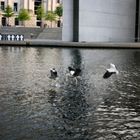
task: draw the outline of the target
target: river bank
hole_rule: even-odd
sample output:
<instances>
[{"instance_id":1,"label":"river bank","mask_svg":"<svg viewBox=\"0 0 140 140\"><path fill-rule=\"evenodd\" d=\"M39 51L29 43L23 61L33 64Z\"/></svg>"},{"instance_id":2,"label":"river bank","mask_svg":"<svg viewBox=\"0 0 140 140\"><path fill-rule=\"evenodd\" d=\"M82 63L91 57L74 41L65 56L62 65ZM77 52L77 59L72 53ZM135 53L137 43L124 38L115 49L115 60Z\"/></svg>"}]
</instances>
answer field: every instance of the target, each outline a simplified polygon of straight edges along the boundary
<instances>
[{"instance_id":1,"label":"river bank","mask_svg":"<svg viewBox=\"0 0 140 140\"><path fill-rule=\"evenodd\" d=\"M124 49L127 48L128 50L128 48L132 49L136 48L139 49L140 47L140 43L129 42L128 44L128 42L120 43L114 43L110 42L112 43L104 42L71 42L61 41L53 40L31 39L27 39L23 41L0 41L0 46L16 46L33 47L56 47L71 48L75 47L76 48L117 48L122 49L120 48Z\"/></svg>"}]
</instances>

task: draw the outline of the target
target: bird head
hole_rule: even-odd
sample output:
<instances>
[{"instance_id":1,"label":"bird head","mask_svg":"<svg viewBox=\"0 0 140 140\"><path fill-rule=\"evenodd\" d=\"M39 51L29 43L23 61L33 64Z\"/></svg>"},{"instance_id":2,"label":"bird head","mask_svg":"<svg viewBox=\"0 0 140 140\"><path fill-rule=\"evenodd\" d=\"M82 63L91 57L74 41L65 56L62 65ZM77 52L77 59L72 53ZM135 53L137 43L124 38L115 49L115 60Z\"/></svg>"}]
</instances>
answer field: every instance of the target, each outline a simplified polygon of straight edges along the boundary
<instances>
[{"instance_id":1,"label":"bird head","mask_svg":"<svg viewBox=\"0 0 140 140\"><path fill-rule=\"evenodd\" d=\"M70 71L74 70L73 69L73 68L69 66L68 69Z\"/></svg>"}]
</instances>

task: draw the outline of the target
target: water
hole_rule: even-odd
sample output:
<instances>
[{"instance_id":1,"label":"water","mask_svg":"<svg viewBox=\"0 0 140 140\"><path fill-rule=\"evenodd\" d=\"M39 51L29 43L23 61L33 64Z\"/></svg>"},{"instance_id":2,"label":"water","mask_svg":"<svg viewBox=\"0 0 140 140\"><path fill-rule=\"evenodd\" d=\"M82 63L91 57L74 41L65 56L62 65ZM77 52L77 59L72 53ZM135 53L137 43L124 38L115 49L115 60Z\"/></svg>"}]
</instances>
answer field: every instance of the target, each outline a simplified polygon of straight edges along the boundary
<instances>
[{"instance_id":1,"label":"water","mask_svg":"<svg viewBox=\"0 0 140 140\"><path fill-rule=\"evenodd\" d=\"M1 47L0 50L0 140L140 140L140 80L139 76L140 72L140 50L122 50L108 49L104 50L98 49L81 49L33 48ZM67 68L69 66L80 67L82 70L82 74L77 81L74 79L66 76L68 71ZM113 75L108 79L103 79L102 77L105 72L105 69L109 67L109 63L115 63L119 71L119 75ZM48 69L55 67L58 71L59 78L55 80L49 78L50 74Z\"/></svg>"}]
</instances>

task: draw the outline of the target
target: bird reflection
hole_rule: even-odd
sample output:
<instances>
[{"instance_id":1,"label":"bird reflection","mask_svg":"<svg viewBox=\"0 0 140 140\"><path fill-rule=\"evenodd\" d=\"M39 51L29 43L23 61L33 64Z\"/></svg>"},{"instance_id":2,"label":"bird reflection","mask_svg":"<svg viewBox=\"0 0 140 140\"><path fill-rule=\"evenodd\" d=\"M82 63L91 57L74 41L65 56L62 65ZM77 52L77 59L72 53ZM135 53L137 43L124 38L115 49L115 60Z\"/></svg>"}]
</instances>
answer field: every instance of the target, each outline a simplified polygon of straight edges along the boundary
<instances>
[{"instance_id":1,"label":"bird reflection","mask_svg":"<svg viewBox=\"0 0 140 140\"><path fill-rule=\"evenodd\" d=\"M79 50L77 49L72 49L71 52L72 60L71 61L71 65L75 68L81 68L82 60L81 54Z\"/></svg>"}]
</instances>

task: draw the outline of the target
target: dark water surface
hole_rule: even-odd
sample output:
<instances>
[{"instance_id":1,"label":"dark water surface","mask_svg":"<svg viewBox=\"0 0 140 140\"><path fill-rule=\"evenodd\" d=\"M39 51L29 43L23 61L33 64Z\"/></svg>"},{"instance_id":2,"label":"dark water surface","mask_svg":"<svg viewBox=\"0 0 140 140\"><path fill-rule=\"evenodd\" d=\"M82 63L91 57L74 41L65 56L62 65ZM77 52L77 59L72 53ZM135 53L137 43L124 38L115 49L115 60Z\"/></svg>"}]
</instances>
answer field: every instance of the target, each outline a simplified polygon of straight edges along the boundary
<instances>
[{"instance_id":1,"label":"dark water surface","mask_svg":"<svg viewBox=\"0 0 140 140\"><path fill-rule=\"evenodd\" d=\"M103 50L99 49L72 49L28 48L4 47L0 49L0 140L140 140L140 50L121 50L110 49ZM76 81L75 79L66 76L68 66L80 67L82 70L82 76ZM109 67L109 63L115 63L119 71L119 75L113 75L108 79L102 79L105 69ZM50 74L48 69L55 67L58 71L59 78L56 80L49 79Z\"/></svg>"}]
</instances>

